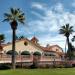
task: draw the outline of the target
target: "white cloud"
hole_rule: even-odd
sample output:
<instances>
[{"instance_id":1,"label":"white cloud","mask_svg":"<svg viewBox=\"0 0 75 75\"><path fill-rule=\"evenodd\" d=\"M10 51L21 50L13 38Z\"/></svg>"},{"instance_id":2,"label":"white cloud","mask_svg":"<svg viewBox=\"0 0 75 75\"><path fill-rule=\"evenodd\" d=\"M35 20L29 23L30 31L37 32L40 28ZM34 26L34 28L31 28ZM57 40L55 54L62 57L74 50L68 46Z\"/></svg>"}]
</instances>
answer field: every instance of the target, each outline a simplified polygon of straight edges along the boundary
<instances>
[{"instance_id":1,"label":"white cloud","mask_svg":"<svg viewBox=\"0 0 75 75\"><path fill-rule=\"evenodd\" d=\"M37 2L32 2L32 8L36 8L42 10L46 9L43 7L46 6L45 4Z\"/></svg>"},{"instance_id":2,"label":"white cloud","mask_svg":"<svg viewBox=\"0 0 75 75\"><path fill-rule=\"evenodd\" d=\"M58 35L54 37L50 36L51 35L46 35L45 37L45 35L39 39L39 42L44 46L46 46L46 44L54 45L58 45L64 49L65 49L65 37L62 36L64 35Z\"/></svg>"},{"instance_id":3,"label":"white cloud","mask_svg":"<svg viewBox=\"0 0 75 75\"><path fill-rule=\"evenodd\" d=\"M51 7L50 8L45 5L46 4L37 3L33 2L32 4L32 8L36 8L42 11L43 9L43 15L35 11L31 11L32 14L39 18L41 19L39 19L33 20L28 22L29 27L30 26L26 31L26 32L25 34L25 30L23 29L17 31L17 33L20 33L28 35L27 34L29 35L30 34L29 38L30 37L31 37L32 34L36 34L34 35L37 36L41 44L45 46L45 45L49 43L49 44L54 45L52 44L57 44L58 45L64 49L65 47L65 37L63 35L57 34L55 33L58 32L58 31L61 26L67 24L65 23L69 23L69 24L74 26L74 28L75 28L74 24L75 26L75 14L73 13L72 13L65 11L65 10L64 6L60 3L58 3ZM72 37L75 33L74 34L69 37L72 38ZM24 30L24 32L22 31Z\"/></svg>"},{"instance_id":4,"label":"white cloud","mask_svg":"<svg viewBox=\"0 0 75 75\"><path fill-rule=\"evenodd\" d=\"M55 32L59 32L58 31L62 25L65 25L66 23L70 23L69 24L74 26L75 28L74 24L75 26L75 20L74 22L75 18L75 14L73 13L71 13L67 11L64 10L66 10L63 5L64 4L58 3L53 6L49 8L41 4L37 5L38 4L34 5L32 5L38 8L39 9L43 10L43 12L44 16L41 16L43 15L36 12L36 11L32 13L35 14L36 18L37 16L42 19L38 19L34 21L29 22L29 24L31 24L33 30L31 31L33 32L37 32L36 35L39 31L40 33L44 32L44 34L40 35L37 35L37 36L39 39L41 44L45 46L45 45L49 43L50 44L56 44L63 48L64 50L65 48L65 40L66 38L62 35L58 34L54 34L55 36L52 35L52 32L57 33ZM70 36L70 40L71 39L74 34ZM45 33L46 31L48 33ZM46 9L43 9L44 8Z\"/></svg>"},{"instance_id":5,"label":"white cloud","mask_svg":"<svg viewBox=\"0 0 75 75\"><path fill-rule=\"evenodd\" d=\"M59 13L63 13L64 12L64 8L63 4L59 3L56 3L58 4L54 4L56 5L52 7L53 10Z\"/></svg>"},{"instance_id":6,"label":"white cloud","mask_svg":"<svg viewBox=\"0 0 75 75\"><path fill-rule=\"evenodd\" d=\"M31 12L31 13L36 16L40 18L41 19L45 18L40 14L34 11Z\"/></svg>"}]
</instances>

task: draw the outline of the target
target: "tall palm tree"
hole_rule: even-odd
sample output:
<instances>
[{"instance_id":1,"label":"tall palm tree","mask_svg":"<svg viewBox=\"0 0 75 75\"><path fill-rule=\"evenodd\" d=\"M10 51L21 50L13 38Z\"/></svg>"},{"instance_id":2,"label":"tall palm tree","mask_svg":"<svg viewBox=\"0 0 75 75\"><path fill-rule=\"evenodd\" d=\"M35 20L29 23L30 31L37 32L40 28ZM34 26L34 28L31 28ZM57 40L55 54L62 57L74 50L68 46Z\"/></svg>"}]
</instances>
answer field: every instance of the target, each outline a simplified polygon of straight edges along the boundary
<instances>
[{"instance_id":1,"label":"tall palm tree","mask_svg":"<svg viewBox=\"0 0 75 75\"><path fill-rule=\"evenodd\" d=\"M59 31L59 33L64 35L66 38L67 43L68 47L68 51L70 49L69 42L70 44L69 40L69 36L74 32L73 28L74 27L69 25L69 24L68 24L61 26L61 27Z\"/></svg>"},{"instance_id":2,"label":"tall palm tree","mask_svg":"<svg viewBox=\"0 0 75 75\"><path fill-rule=\"evenodd\" d=\"M12 52L13 50L12 55L12 69L15 69L15 43L16 31L18 24L19 21L20 23L24 24L25 17L24 16L24 12L23 14L21 10L17 8L18 9L11 8L9 13L4 13L4 17L5 19L3 20L9 22L12 30Z\"/></svg>"}]
</instances>

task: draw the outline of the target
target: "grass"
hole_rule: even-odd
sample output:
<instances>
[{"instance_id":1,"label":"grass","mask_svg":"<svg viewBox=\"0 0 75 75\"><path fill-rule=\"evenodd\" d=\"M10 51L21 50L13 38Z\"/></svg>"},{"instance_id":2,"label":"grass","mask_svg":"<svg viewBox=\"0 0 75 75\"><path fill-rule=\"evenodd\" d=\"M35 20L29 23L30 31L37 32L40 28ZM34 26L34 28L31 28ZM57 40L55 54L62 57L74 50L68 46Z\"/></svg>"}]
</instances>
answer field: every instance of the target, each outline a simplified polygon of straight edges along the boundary
<instances>
[{"instance_id":1,"label":"grass","mask_svg":"<svg viewBox=\"0 0 75 75\"><path fill-rule=\"evenodd\" d=\"M56 69L23 69L9 70L0 70L0 75L75 75L75 68L66 68L58 69L60 68Z\"/></svg>"}]
</instances>

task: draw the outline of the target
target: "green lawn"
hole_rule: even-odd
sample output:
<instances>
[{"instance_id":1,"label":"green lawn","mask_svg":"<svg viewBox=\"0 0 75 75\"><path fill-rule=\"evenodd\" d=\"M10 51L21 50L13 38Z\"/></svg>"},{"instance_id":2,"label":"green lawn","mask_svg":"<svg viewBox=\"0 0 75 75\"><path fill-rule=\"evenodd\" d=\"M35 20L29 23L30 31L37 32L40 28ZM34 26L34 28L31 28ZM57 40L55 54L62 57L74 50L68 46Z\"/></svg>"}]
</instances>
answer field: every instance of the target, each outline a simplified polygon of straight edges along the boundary
<instances>
[{"instance_id":1,"label":"green lawn","mask_svg":"<svg viewBox=\"0 0 75 75\"><path fill-rule=\"evenodd\" d=\"M64 69L19 69L12 71L14 70L0 70L0 75L75 75L75 68L68 68Z\"/></svg>"}]
</instances>

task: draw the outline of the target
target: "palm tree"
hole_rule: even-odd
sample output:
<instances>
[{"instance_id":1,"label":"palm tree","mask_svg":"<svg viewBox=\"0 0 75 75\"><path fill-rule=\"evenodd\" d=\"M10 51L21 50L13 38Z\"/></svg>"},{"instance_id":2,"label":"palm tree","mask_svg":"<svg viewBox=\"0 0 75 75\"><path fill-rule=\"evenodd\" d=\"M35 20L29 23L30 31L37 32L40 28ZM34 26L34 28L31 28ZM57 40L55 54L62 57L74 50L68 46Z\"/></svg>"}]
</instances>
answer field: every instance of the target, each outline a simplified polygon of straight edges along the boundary
<instances>
[{"instance_id":1,"label":"palm tree","mask_svg":"<svg viewBox=\"0 0 75 75\"><path fill-rule=\"evenodd\" d=\"M59 33L64 35L66 38L67 43L68 47L68 51L70 49L69 42L70 44L69 40L69 36L74 32L73 27L73 26L68 25L70 24L65 24L67 25L62 26L59 31Z\"/></svg>"},{"instance_id":2,"label":"palm tree","mask_svg":"<svg viewBox=\"0 0 75 75\"><path fill-rule=\"evenodd\" d=\"M5 19L3 20L9 22L12 30L12 52L13 50L12 55L12 69L15 69L15 41L16 35L16 31L18 24L19 21L20 23L24 24L25 16L24 18L24 13L21 13L23 12L19 9L17 9L11 8L10 11L10 13L4 13L4 17Z\"/></svg>"}]
</instances>

